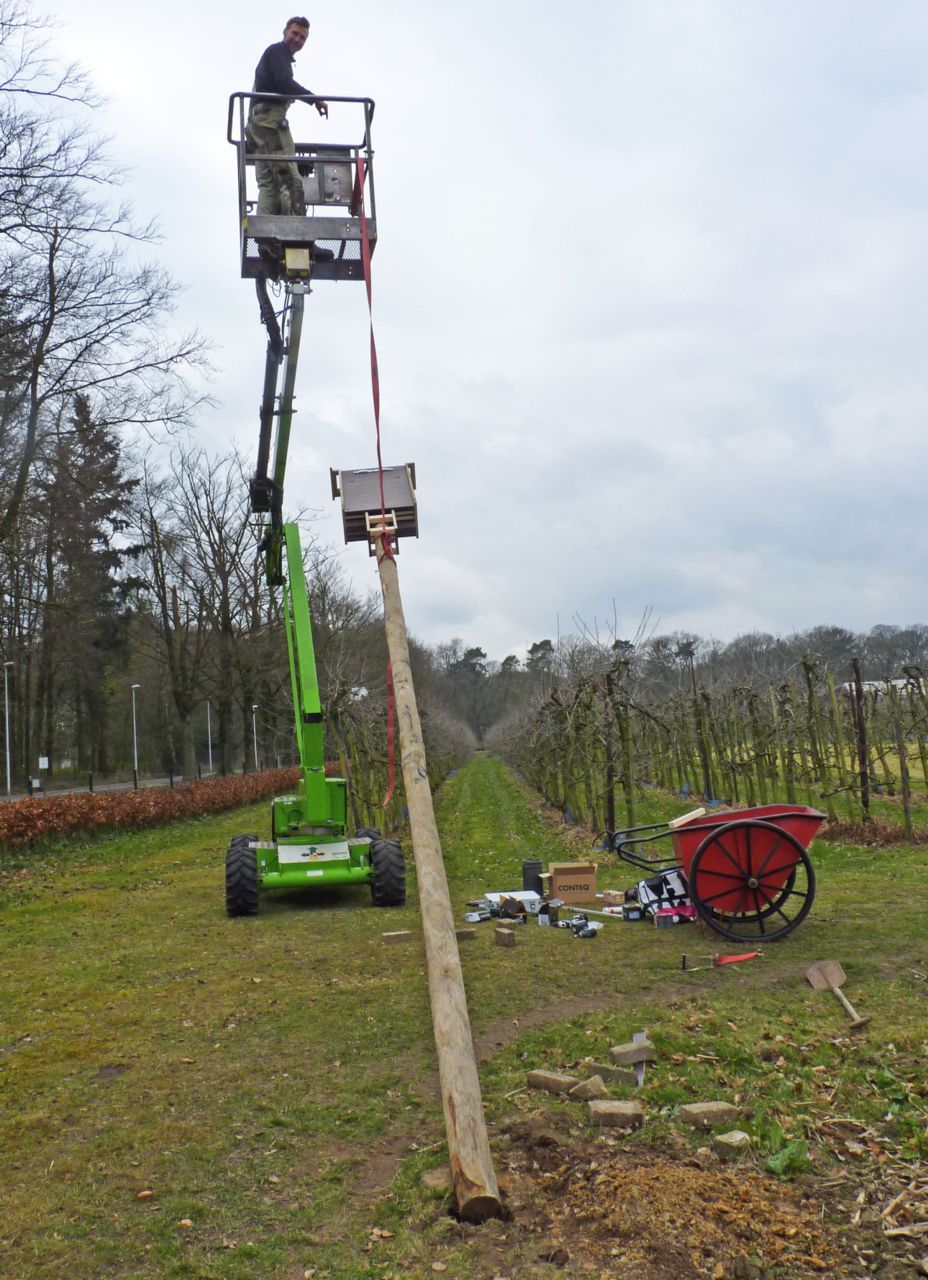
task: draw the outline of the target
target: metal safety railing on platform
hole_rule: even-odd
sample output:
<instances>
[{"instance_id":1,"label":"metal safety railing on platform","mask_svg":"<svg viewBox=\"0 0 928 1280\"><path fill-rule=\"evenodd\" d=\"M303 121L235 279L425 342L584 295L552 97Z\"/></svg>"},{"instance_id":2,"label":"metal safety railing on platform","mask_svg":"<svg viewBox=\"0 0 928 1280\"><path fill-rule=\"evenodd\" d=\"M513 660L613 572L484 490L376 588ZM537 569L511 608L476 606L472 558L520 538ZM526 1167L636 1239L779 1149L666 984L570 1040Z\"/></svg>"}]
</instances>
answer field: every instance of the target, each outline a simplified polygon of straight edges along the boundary
<instances>
[{"instance_id":1,"label":"metal safety railing on platform","mask_svg":"<svg viewBox=\"0 0 928 1280\"><path fill-rule=\"evenodd\" d=\"M230 95L227 124L227 141L236 147L239 215L241 275L251 279L263 274L261 246L276 250L314 246L333 255L321 254L313 263L312 274L316 279L363 280L361 212L363 203L371 251L376 245L376 208L372 168L371 124L375 105L372 99L315 94L312 100L324 101L330 109L344 105L363 109L363 133L359 143L294 141L294 154L253 150L246 134L251 101L259 96L262 100L293 101L278 95L237 92ZM306 215L257 214L256 164L263 163L295 163L299 169L306 206ZM359 160L364 168L364 182L359 181ZM301 112L307 107L298 99L295 104Z\"/></svg>"}]
</instances>

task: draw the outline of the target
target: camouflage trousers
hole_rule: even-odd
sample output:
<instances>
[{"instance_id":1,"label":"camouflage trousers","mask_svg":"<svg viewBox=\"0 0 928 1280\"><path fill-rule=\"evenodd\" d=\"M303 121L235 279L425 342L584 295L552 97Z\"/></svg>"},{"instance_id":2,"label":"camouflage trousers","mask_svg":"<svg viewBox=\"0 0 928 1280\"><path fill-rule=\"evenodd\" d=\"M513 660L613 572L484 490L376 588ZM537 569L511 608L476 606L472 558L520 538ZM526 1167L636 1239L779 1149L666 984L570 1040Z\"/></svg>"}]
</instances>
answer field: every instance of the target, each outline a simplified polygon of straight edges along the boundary
<instances>
[{"instance_id":1,"label":"camouflage trousers","mask_svg":"<svg viewBox=\"0 0 928 1280\"><path fill-rule=\"evenodd\" d=\"M262 215L304 216L306 210L302 184L295 160L283 162L258 161L255 165L258 194L257 214ZM260 153L278 153L295 156L293 140L286 117L287 103L256 103L251 110L246 131L248 150Z\"/></svg>"}]
</instances>

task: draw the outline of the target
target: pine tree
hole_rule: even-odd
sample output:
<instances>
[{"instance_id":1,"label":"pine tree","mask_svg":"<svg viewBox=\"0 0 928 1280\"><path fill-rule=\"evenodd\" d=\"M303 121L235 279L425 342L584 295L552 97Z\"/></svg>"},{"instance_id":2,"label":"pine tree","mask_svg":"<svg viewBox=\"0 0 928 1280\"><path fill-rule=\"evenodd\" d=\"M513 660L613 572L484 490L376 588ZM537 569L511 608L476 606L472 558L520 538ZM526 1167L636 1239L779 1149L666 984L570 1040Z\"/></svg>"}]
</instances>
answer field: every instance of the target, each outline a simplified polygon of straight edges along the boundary
<instances>
[{"instance_id":1,"label":"pine tree","mask_svg":"<svg viewBox=\"0 0 928 1280\"><path fill-rule=\"evenodd\" d=\"M107 739L108 710L114 674L126 662L131 595L137 581L126 571L127 560L137 551L124 539L130 497L139 481L127 474L116 433L105 423L96 420L87 397L76 397L71 418L51 434L37 489L37 508L45 521L43 618L35 695L36 739L51 763L57 751L66 751L79 767L106 772L109 767Z\"/></svg>"}]
</instances>

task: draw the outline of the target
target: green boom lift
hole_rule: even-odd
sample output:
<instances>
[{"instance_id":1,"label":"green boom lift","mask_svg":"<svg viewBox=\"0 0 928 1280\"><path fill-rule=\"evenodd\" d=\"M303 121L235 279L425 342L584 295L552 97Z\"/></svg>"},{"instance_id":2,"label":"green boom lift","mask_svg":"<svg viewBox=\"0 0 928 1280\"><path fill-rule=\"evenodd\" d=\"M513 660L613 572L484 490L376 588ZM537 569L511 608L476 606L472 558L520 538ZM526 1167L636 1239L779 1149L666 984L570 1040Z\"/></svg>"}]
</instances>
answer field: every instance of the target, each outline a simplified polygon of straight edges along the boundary
<instances>
[{"instance_id":1,"label":"green boom lift","mask_svg":"<svg viewBox=\"0 0 928 1280\"><path fill-rule=\"evenodd\" d=\"M250 488L251 511L265 518L262 547L268 584L281 588L301 774L299 790L272 801L270 841L244 834L233 838L226 856L226 908L231 917L257 913L260 889L369 885L376 906L396 906L405 902L405 871L402 847L371 827L347 835L345 779L325 776L325 718L320 695L307 590L298 527L282 519L283 490L305 302L311 279L363 280L361 212L365 217L370 247L377 243L371 160L370 126L374 105L370 99L326 98L326 102L360 105L364 114L364 135L360 144L295 144L309 213L305 216L257 215L249 195L256 164L270 164L273 158L250 151L245 142L245 117L251 94L237 93L230 98L227 136L237 153L242 277L255 279L262 321L268 333L257 464ZM279 316L268 295L267 278L281 281L283 306ZM364 165L366 182L358 182L359 165Z\"/></svg>"}]
</instances>

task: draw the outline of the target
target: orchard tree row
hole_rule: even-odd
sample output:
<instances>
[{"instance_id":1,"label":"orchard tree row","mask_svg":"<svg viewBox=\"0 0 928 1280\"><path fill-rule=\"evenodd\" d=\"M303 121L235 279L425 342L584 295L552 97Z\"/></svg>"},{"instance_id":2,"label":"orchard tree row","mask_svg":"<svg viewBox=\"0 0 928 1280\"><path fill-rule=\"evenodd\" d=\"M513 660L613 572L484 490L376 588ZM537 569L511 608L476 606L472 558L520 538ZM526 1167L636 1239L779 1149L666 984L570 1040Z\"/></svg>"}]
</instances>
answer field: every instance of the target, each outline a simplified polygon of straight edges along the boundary
<instances>
[{"instance_id":1,"label":"orchard tree row","mask_svg":"<svg viewBox=\"0 0 928 1280\"><path fill-rule=\"evenodd\" d=\"M911 835L913 800L924 799L928 769L928 654L924 645L928 628L881 628L861 639L828 627L804 634L805 651L795 657L796 636L778 643L767 637L744 637L722 648L683 634L637 644L619 640L603 646L586 637L553 645L544 674L525 672L522 692L485 738L555 804L601 831L634 824L641 788L654 785L705 801L749 805L775 802L808 803L823 808L832 819L867 820L877 796L898 804L904 827ZM896 667L871 653L869 671L860 656L870 639L895 648ZM777 656L765 669L755 663L747 673L738 661L753 649ZM842 635L832 657L812 649L810 641Z\"/></svg>"}]
</instances>

